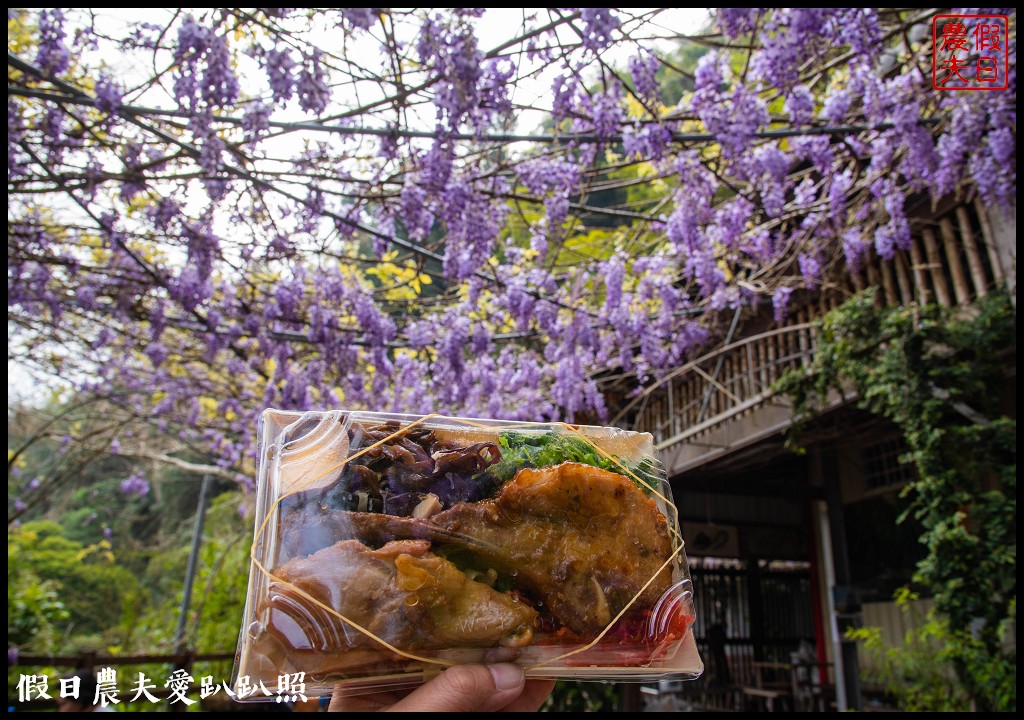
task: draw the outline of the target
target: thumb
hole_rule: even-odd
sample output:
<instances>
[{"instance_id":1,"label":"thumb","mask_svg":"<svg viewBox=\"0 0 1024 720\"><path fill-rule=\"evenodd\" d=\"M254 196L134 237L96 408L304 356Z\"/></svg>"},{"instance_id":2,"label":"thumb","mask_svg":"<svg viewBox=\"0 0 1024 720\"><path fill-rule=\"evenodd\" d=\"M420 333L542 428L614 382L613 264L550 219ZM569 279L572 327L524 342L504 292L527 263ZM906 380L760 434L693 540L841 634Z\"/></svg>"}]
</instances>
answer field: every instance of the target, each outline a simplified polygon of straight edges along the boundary
<instances>
[{"instance_id":1,"label":"thumb","mask_svg":"<svg viewBox=\"0 0 1024 720\"><path fill-rule=\"evenodd\" d=\"M525 686L524 674L519 666L509 663L490 665L466 665L451 667L413 692L391 707L389 711L416 712L446 712L493 711L501 709L521 695Z\"/></svg>"}]
</instances>

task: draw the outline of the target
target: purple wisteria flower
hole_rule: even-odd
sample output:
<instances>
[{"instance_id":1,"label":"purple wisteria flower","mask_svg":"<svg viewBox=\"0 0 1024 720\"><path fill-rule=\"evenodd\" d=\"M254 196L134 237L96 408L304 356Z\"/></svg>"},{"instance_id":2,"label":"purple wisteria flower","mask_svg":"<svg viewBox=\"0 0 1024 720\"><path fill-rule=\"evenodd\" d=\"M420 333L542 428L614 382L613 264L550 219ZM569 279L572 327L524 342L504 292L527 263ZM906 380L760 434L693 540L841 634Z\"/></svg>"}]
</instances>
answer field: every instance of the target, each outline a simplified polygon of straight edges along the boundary
<instances>
[{"instance_id":1,"label":"purple wisteria flower","mask_svg":"<svg viewBox=\"0 0 1024 720\"><path fill-rule=\"evenodd\" d=\"M131 473L129 477L121 481L120 486L120 490L121 494L129 497L145 498L150 493L150 485L141 472Z\"/></svg>"},{"instance_id":2,"label":"purple wisteria flower","mask_svg":"<svg viewBox=\"0 0 1024 720\"><path fill-rule=\"evenodd\" d=\"M35 62L44 72L54 77L62 75L70 68L70 51L65 43L66 35L64 28L65 15L61 9L45 10L40 13L38 23L39 37Z\"/></svg>"},{"instance_id":3,"label":"purple wisteria flower","mask_svg":"<svg viewBox=\"0 0 1024 720\"><path fill-rule=\"evenodd\" d=\"M628 65L633 79L635 91L640 98L649 103L657 103L660 94L660 90L656 75L660 65L658 58L652 53L643 53L630 58Z\"/></svg>"},{"instance_id":4,"label":"purple wisteria flower","mask_svg":"<svg viewBox=\"0 0 1024 720\"><path fill-rule=\"evenodd\" d=\"M104 76L96 83L95 90L95 107L99 110L106 113L114 113L118 111L122 105L123 89L117 81L111 78Z\"/></svg>"},{"instance_id":5,"label":"purple wisteria flower","mask_svg":"<svg viewBox=\"0 0 1024 720\"><path fill-rule=\"evenodd\" d=\"M247 145L256 146L267 134L270 128L269 124L272 108L260 101L256 101L246 106L242 119L241 127L247 133Z\"/></svg>"},{"instance_id":6,"label":"purple wisteria flower","mask_svg":"<svg viewBox=\"0 0 1024 720\"><path fill-rule=\"evenodd\" d=\"M341 10L342 16L347 23L353 27L362 30L368 30L377 20L375 14L371 8L344 8Z\"/></svg>"},{"instance_id":7,"label":"purple wisteria flower","mask_svg":"<svg viewBox=\"0 0 1024 720\"><path fill-rule=\"evenodd\" d=\"M327 69L324 64L324 54L317 48L304 59L298 74L295 90L301 109L318 115L324 112L329 102L331 92L327 80Z\"/></svg>"},{"instance_id":8,"label":"purple wisteria flower","mask_svg":"<svg viewBox=\"0 0 1024 720\"><path fill-rule=\"evenodd\" d=\"M728 157L737 157L748 150L757 131L769 122L768 110L760 97L744 85L736 84L730 92L722 89L727 83L728 69L725 59L716 53L709 53L701 57L696 70L696 89L693 96L693 108L709 132L713 134Z\"/></svg>"},{"instance_id":9,"label":"purple wisteria flower","mask_svg":"<svg viewBox=\"0 0 1024 720\"><path fill-rule=\"evenodd\" d=\"M717 8L717 21L722 32L726 37L733 38L742 33L751 32L762 10L758 8Z\"/></svg>"},{"instance_id":10,"label":"purple wisteria flower","mask_svg":"<svg viewBox=\"0 0 1024 720\"><path fill-rule=\"evenodd\" d=\"M618 28L620 23L610 8L582 8L580 12L583 26L583 43L585 47L596 53L610 45L614 40L613 32Z\"/></svg>"},{"instance_id":11,"label":"purple wisteria flower","mask_svg":"<svg viewBox=\"0 0 1024 720\"><path fill-rule=\"evenodd\" d=\"M201 25L189 16L179 30L174 56L177 68L174 86L175 97L184 108L195 110L205 107L225 106L237 99L240 89L231 61L231 54L224 36L215 29Z\"/></svg>"},{"instance_id":12,"label":"purple wisteria flower","mask_svg":"<svg viewBox=\"0 0 1024 720\"><path fill-rule=\"evenodd\" d=\"M286 49L270 49L262 56L270 87L276 102L284 104L295 95L296 78L295 69L298 65L290 50Z\"/></svg>"},{"instance_id":13,"label":"purple wisteria flower","mask_svg":"<svg viewBox=\"0 0 1024 720\"><path fill-rule=\"evenodd\" d=\"M775 291L772 298L773 312L773 318L776 323L780 324L784 323L787 317L790 298L793 292L793 288L786 286L780 286Z\"/></svg>"}]
</instances>

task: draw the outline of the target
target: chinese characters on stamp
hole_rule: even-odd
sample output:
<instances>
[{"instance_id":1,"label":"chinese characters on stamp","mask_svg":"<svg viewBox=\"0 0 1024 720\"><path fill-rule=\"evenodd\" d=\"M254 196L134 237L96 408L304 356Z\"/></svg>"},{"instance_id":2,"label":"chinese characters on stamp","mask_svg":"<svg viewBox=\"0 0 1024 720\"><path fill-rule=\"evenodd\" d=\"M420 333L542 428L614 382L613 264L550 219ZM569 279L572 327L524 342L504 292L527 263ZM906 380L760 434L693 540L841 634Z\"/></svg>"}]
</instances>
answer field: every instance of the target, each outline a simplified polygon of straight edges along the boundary
<instances>
[{"instance_id":1,"label":"chinese characters on stamp","mask_svg":"<svg viewBox=\"0 0 1024 720\"><path fill-rule=\"evenodd\" d=\"M1009 52L1009 24L1007 15L944 14L933 17L933 87L938 90L1004 90L1008 88Z\"/></svg>"}]
</instances>

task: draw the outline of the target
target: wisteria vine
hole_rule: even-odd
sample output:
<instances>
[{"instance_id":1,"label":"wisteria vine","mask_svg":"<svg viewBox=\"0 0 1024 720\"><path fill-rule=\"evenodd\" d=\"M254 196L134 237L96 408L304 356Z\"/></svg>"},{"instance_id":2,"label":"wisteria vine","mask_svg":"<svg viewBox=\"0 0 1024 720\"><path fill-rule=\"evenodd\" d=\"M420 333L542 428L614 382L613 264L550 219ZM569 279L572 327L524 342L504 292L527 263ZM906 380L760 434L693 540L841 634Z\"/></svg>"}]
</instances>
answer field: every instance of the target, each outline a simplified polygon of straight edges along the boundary
<instances>
[{"instance_id":1,"label":"wisteria vine","mask_svg":"<svg viewBox=\"0 0 1024 720\"><path fill-rule=\"evenodd\" d=\"M681 33L666 10L554 9L526 11L493 43L494 11L351 9L169 10L139 24L84 10L9 10L8 257L9 359L73 383L78 393L117 393L122 411L210 454L221 467L249 478L256 416L266 406L291 409L340 407L530 419L605 419L609 377L639 389L720 337L721 313L766 302L781 323L794 290L819 288L841 267L856 270L871 252L885 258L910 243L909 201L976 193L990 205L1015 203L1015 64L1005 92L936 92L928 74L931 10L723 9L709 15L705 32ZM125 492L145 494L144 479L126 479Z\"/></svg>"}]
</instances>

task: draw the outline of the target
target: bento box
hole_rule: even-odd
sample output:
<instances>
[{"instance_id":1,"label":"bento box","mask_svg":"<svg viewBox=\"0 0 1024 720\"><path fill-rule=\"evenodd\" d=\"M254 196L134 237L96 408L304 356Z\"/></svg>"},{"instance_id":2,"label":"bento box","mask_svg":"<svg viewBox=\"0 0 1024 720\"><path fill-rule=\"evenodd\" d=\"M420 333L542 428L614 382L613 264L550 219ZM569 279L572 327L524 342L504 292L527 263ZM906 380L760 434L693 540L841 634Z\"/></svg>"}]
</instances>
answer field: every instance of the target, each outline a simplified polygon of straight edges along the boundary
<instances>
[{"instance_id":1,"label":"bento box","mask_svg":"<svg viewBox=\"0 0 1024 720\"><path fill-rule=\"evenodd\" d=\"M303 677L307 695L326 694L339 685L352 692L414 685L450 665L500 661L521 664L528 677L625 680L696 679L704 669L693 638L693 595L675 505L650 435L603 427L336 410L300 413L268 409L260 415L256 520L247 598L233 673L235 687L276 686L281 676Z\"/></svg>"}]
</instances>

